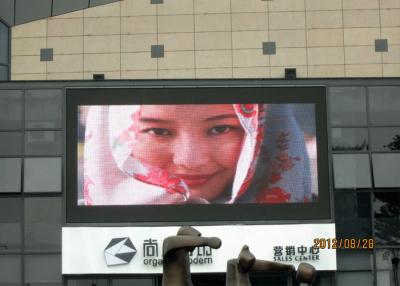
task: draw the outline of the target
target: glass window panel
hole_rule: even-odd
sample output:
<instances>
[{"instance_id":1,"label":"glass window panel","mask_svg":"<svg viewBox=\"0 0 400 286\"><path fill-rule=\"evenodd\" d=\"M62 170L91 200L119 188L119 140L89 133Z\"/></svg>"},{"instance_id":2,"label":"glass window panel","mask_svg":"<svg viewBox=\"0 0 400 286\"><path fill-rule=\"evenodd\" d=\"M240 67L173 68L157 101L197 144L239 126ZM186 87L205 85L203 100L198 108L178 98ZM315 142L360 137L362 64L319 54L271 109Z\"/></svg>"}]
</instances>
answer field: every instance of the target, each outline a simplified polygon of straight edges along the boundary
<instances>
[{"instance_id":1,"label":"glass window panel","mask_svg":"<svg viewBox=\"0 0 400 286\"><path fill-rule=\"evenodd\" d=\"M372 151L400 151L400 127L378 127L370 129L371 133L371 145Z\"/></svg>"},{"instance_id":2,"label":"glass window panel","mask_svg":"<svg viewBox=\"0 0 400 286\"><path fill-rule=\"evenodd\" d=\"M366 128L331 128L331 143L333 151L364 151L368 150L368 134Z\"/></svg>"},{"instance_id":3,"label":"glass window panel","mask_svg":"<svg viewBox=\"0 0 400 286\"><path fill-rule=\"evenodd\" d=\"M379 188L380 187L400 187L400 154L372 154L372 158L374 181L375 187Z\"/></svg>"},{"instance_id":4,"label":"glass window panel","mask_svg":"<svg viewBox=\"0 0 400 286\"><path fill-rule=\"evenodd\" d=\"M0 65L0 81L7 81L8 79L8 66L6 66Z\"/></svg>"},{"instance_id":5,"label":"glass window panel","mask_svg":"<svg viewBox=\"0 0 400 286\"><path fill-rule=\"evenodd\" d=\"M343 270L347 271L352 270L369 270L373 269L373 252L365 250L349 250L343 251L337 250L337 262L338 270Z\"/></svg>"},{"instance_id":6,"label":"glass window panel","mask_svg":"<svg viewBox=\"0 0 400 286\"><path fill-rule=\"evenodd\" d=\"M326 286L334 286L336 285L334 281L334 273L332 272L324 272L321 271L317 272L317 278L315 284L315 285Z\"/></svg>"},{"instance_id":7,"label":"glass window panel","mask_svg":"<svg viewBox=\"0 0 400 286\"><path fill-rule=\"evenodd\" d=\"M0 193L6 193L21 192L21 158L0 158Z\"/></svg>"},{"instance_id":8,"label":"glass window panel","mask_svg":"<svg viewBox=\"0 0 400 286\"><path fill-rule=\"evenodd\" d=\"M135 279L113 279L112 281L112 285L115 286L130 286L134 285L147 286L153 286L154 284L154 282L152 278L139 278Z\"/></svg>"},{"instance_id":9,"label":"glass window panel","mask_svg":"<svg viewBox=\"0 0 400 286\"><path fill-rule=\"evenodd\" d=\"M21 150L22 152L21 146L22 142L21 141L22 137L22 133L20 132L0 132L0 155L12 156L17 155L21 155Z\"/></svg>"},{"instance_id":10,"label":"glass window panel","mask_svg":"<svg viewBox=\"0 0 400 286\"><path fill-rule=\"evenodd\" d=\"M61 192L61 158L26 158L24 166L24 192Z\"/></svg>"},{"instance_id":11,"label":"glass window panel","mask_svg":"<svg viewBox=\"0 0 400 286\"><path fill-rule=\"evenodd\" d=\"M368 154L337 154L333 156L334 178L335 188L367 188L371 187L370 168Z\"/></svg>"},{"instance_id":12,"label":"glass window panel","mask_svg":"<svg viewBox=\"0 0 400 286\"><path fill-rule=\"evenodd\" d=\"M17 198L1 198L0 201L0 253L5 252L13 251L21 249L21 219L22 207L21 200Z\"/></svg>"},{"instance_id":13,"label":"glass window panel","mask_svg":"<svg viewBox=\"0 0 400 286\"><path fill-rule=\"evenodd\" d=\"M61 198L51 197L37 197L33 198L25 198L25 248L29 250L52 250L59 251L61 243Z\"/></svg>"},{"instance_id":14,"label":"glass window panel","mask_svg":"<svg viewBox=\"0 0 400 286\"><path fill-rule=\"evenodd\" d=\"M376 264L376 269L379 270L392 270L393 267L392 262L392 258L397 257L400 255L399 250L395 249L377 249L375 250Z\"/></svg>"},{"instance_id":15,"label":"glass window panel","mask_svg":"<svg viewBox=\"0 0 400 286\"><path fill-rule=\"evenodd\" d=\"M21 281L21 257L17 255L0 255L0 283L20 283Z\"/></svg>"},{"instance_id":16,"label":"glass window panel","mask_svg":"<svg viewBox=\"0 0 400 286\"><path fill-rule=\"evenodd\" d=\"M337 237L344 238L349 238L358 237L362 238L367 237L371 237L372 233L371 224L371 212L370 193L358 193L352 190L335 190L334 196L335 198L335 207L336 229Z\"/></svg>"},{"instance_id":17,"label":"glass window panel","mask_svg":"<svg viewBox=\"0 0 400 286\"><path fill-rule=\"evenodd\" d=\"M67 281L67 286L94 286L92 285L101 286L107 286L107 280L103 279L73 279Z\"/></svg>"},{"instance_id":18,"label":"glass window panel","mask_svg":"<svg viewBox=\"0 0 400 286\"><path fill-rule=\"evenodd\" d=\"M25 255L25 281L30 283L33 282L61 282L62 278L61 277L61 255L53 255L50 254L46 255Z\"/></svg>"},{"instance_id":19,"label":"glass window panel","mask_svg":"<svg viewBox=\"0 0 400 286\"><path fill-rule=\"evenodd\" d=\"M358 205L357 211L358 217L362 218L366 218L370 219L371 217L371 204L370 193L357 193L357 207Z\"/></svg>"},{"instance_id":20,"label":"glass window panel","mask_svg":"<svg viewBox=\"0 0 400 286\"><path fill-rule=\"evenodd\" d=\"M59 155L63 152L61 151L62 145L62 131L30 131L25 133L25 154L30 155Z\"/></svg>"},{"instance_id":21,"label":"glass window panel","mask_svg":"<svg viewBox=\"0 0 400 286\"><path fill-rule=\"evenodd\" d=\"M26 98L26 128L32 129L39 128L62 128L62 90L31 90L27 91Z\"/></svg>"},{"instance_id":22,"label":"glass window panel","mask_svg":"<svg viewBox=\"0 0 400 286\"><path fill-rule=\"evenodd\" d=\"M400 231L399 233L400 225L400 193L396 192L378 192L374 194L375 196L373 208L374 208L375 226L375 236L377 243L385 245L391 245L400 243Z\"/></svg>"},{"instance_id":23,"label":"glass window panel","mask_svg":"<svg viewBox=\"0 0 400 286\"><path fill-rule=\"evenodd\" d=\"M365 88L361 87L335 87L329 89L330 117L330 123L333 125L366 125L367 121L366 111L366 107Z\"/></svg>"},{"instance_id":24,"label":"glass window panel","mask_svg":"<svg viewBox=\"0 0 400 286\"><path fill-rule=\"evenodd\" d=\"M358 192L354 190L335 190L334 194L336 203L335 205L336 213L336 217L341 219L345 218L350 219L360 217L371 217L370 210L371 205L370 202L370 193ZM369 212L365 211L369 208Z\"/></svg>"},{"instance_id":25,"label":"glass window panel","mask_svg":"<svg viewBox=\"0 0 400 286\"><path fill-rule=\"evenodd\" d=\"M376 218L375 221L375 235L374 233L376 244L381 245L385 245L389 246L398 245L400 244L400 236L399 232L400 226L399 219L397 218Z\"/></svg>"},{"instance_id":26,"label":"glass window panel","mask_svg":"<svg viewBox=\"0 0 400 286\"><path fill-rule=\"evenodd\" d=\"M377 285L386 285L390 286L391 285L396 285L391 283L391 271L377 271Z\"/></svg>"},{"instance_id":27,"label":"glass window panel","mask_svg":"<svg viewBox=\"0 0 400 286\"><path fill-rule=\"evenodd\" d=\"M9 31L7 26L5 25L0 21L0 63L4 64L8 64L9 58Z\"/></svg>"},{"instance_id":28,"label":"glass window panel","mask_svg":"<svg viewBox=\"0 0 400 286\"><path fill-rule=\"evenodd\" d=\"M372 272L337 272L336 275L336 279L337 285L360 286L372 286L373 284L373 276Z\"/></svg>"},{"instance_id":29,"label":"glass window panel","mask_svg":"<svg viewBox=\"0 0 400 286\"><path fill-rule=\"evenodd\" d=\"M369 98L370 120L371 124L378 125L383 125L400 124L400 87L369 87Z\"/></svg>"},{"instance_id":30,"label":"glass window panel","mask_svg":"<svg viewBox=\"0 0 400 286\"><path fill-rule=\"evenodd\" d=\"M22 111L22 99L23 91L17 90L0 90L0 129L21 129Z\"/></svg>"},{"instance_id":31,"label":"glass window panel","mask_svg":"<svg viewBox=\"0 0 400 286\"><path fill-rule=\"evenodd\" d=\"M61 286L64 284L61 282L38 282L34 283L29 283L29 286Z\"/></svg>"}]
</instances>

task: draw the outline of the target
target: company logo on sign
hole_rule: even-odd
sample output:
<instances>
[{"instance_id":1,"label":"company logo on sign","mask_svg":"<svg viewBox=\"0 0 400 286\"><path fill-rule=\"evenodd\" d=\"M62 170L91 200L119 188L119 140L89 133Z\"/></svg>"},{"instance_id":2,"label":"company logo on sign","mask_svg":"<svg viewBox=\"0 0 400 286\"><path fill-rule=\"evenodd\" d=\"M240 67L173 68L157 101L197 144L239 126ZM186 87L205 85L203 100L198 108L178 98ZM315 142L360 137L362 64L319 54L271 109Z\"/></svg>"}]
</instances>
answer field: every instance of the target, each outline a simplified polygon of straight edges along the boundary
<instances>
[{"instance_id":1,"label":"company logo on sign","mask_svg":"<svg viewBox=\"0 0 400 286\"><path fill-rule=\"evenodd\" d=\"M129 263L135 255L137 251L131 240L127 237L123 238L113 238L107 246L104 251L106 262L108 266L120 265Z\"/></svg>"},{"instance_id":2,"label":"company logo on sign","mask_svg":"<svg viewBox=\"0 0 400 286\"><path fill-rule=\"evenodd\" d=\"M300 246L291 245L287 246L273 246L274 256L274 261L279 262L290 262L295 261L299 262L312 261L316 261L320 260L319 252L319 248L312 247L314 246L309 247L302 245Z\"/></svg>"},{"instance_id":3,"label":"company logo on sign","mask_svg":"<svg viewBox=\"0 0 400 286\"><path fill-rule=\"evenodd\" d=\"M163 262L161 255L159 251L159 244L157 239L150 238L143 241L143 264L154 267L161 266ZM212 253L212 249L206 245L201 247L197 247L193 252L189 252L189 263L192 265L197 265L212 264L213 262Z\"/></svg>"}]
</instances>

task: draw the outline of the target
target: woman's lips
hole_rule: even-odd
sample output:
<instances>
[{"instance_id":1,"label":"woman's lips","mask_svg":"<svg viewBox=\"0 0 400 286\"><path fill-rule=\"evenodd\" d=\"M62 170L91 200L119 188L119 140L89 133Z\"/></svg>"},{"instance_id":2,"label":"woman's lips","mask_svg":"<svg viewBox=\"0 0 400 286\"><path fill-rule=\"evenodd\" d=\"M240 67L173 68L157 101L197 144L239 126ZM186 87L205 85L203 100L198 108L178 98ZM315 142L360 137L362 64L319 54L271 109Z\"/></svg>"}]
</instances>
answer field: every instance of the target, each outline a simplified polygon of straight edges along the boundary
<instances>
[{"instance_id":1,"label":"woman's lips","mask_svg":"<svg viewBox=\"0 0 400 286\"><path fill-rule=\"evenodd\" d=\"M174 175L182 179L188 187L197 187L202 185L209 181L212 177L216 175L218 173L214 173L212 174L208 174L194 175L180 174L176 174Z\"/></svg>"}]
</instances>

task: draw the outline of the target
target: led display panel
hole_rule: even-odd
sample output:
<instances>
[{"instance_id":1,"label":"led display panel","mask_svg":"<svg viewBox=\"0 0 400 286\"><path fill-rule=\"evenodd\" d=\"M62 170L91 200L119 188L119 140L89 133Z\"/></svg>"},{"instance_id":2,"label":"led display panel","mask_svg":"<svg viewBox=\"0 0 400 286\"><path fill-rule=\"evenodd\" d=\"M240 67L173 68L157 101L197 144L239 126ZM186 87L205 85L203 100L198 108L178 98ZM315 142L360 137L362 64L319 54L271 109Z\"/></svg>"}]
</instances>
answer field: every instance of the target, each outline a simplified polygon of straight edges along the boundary
<instances>
[{"instance_id":1,"label":"led display panel","mask_svg":"<svg viewBox=\"0 0 400 286\"><path fill-rule=\"evenodd\" d=\"M207 223L228 221L249 222L273 220L330 219L330 208L327 154L325 87L188 87L183 88L100 88L67 90L67 222L150 222L154 223L203 222Z\"/></svg>"}]
</instances>

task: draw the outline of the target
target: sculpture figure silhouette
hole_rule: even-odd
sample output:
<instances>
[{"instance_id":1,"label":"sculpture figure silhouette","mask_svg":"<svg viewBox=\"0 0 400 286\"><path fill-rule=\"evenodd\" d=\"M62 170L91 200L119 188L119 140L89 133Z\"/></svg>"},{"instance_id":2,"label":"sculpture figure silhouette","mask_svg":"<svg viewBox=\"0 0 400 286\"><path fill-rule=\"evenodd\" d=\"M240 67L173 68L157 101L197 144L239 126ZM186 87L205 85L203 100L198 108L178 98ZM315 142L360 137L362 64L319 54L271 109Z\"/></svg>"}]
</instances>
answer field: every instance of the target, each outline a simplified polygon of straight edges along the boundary
<instances>
[{"instance_id":1,"label":"sculpture figure silhouette","mask_svg":"<svg viewBox=\"0 0 400 286\"><path fill-rule=\"evenodd\" d=\"M163 243L163 271L162 286L193 286L191 278L189 258L189 252L193 251L197 247L204 246L208 246L215 249L219 248L221 245L221 239L214 237L201 237L201 233L192 227L184 226L179 229L176 236L167 237Z\"/></svg>"},{"instance_id":2,"label":"sculpture figure silhouette","mask_svg":"<svg viewBox=\"0 0 400 286\"><path fill-rule=\"evenodd\" d=\"M226 286L251 286L249 275L250 272L257 271L280 272L286 272L292 275L295 271L295 267L291 265L263 260L257 260L255 256L250 252L249 248L246 244L242 249L237 259L230 259L227 263ZM296 277L301 286L309 285L315 280L316 272L314 267L307 263L301 263L298 268Z\"/></svg>"}]
</instances>

